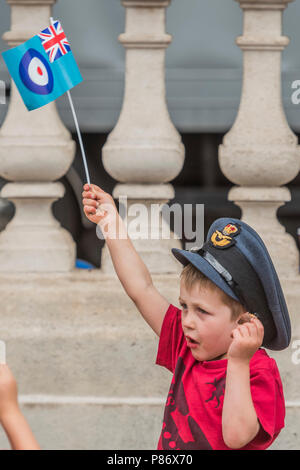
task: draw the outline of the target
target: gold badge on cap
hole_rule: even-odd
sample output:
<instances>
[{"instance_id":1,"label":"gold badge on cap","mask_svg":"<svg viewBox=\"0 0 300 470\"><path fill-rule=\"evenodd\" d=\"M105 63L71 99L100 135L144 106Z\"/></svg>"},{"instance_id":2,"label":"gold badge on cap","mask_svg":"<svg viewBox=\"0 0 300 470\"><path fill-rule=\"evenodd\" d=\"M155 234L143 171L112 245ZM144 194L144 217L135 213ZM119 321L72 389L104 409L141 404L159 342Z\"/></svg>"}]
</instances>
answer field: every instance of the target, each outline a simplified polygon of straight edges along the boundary
<instances>
[{"instance_id":1,"label":"gold badge on cap","mask_svg":"<svg viewBox=\"0 0 300 470\"><path fill-rule=\"evenodd\" d=\"M233 237L234 237L240 233L240 228L238 225L230 223L226 225L222 231L217 230L213 232L211 236L210 241L213 246L213 247L223 249L223 248L227 248L235 244L235 241Z\"/></svg>"}]
</instances>

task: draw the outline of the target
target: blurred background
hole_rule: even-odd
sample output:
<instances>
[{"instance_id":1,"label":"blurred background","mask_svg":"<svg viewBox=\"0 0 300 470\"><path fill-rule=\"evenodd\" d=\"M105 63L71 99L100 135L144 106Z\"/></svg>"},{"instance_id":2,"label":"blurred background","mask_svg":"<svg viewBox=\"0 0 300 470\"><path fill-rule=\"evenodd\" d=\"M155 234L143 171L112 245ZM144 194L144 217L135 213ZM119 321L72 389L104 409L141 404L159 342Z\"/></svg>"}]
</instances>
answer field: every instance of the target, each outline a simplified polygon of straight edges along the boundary
<instances>
[{"instance_id":1,"label":"blurred background","mask_svg":"<svg viewBox=\"0 0 300 470\"><path fill-rule=\"evenodd\" d=\"M239 106L242 82L242 51L235 45L234 38L242 32L242 11L233 0L212 0L208 1L190 0L173 0L167 11L167 32L173 35L173 41L166 51L166 88L168 109L172 120L181 135L186 152L184 166L181 172L172 182L175 189L175 199L169 203L205 203L205 233L213 220L219 216L241 217L240 208L227 200L227 193L232 185L220 170L218 162L218 147L224 135L232 126ZM79 121L89 165L91 181L100 186L110 193L117 182L103 169L101 154L102 148L110 131L114 128L121 110L124 86L125 49L118 41L118 35L124 31L125 9L121 7L119 0L62 0L53 6L53 16L60 18L83 77L83 82L71 91ZM77 244L77 257L99 267L99 243L93 227L85 227L80 207L81 197L81 187L85 180L79 145L71 170L61 181L66 189L65 196L53 205L54 215L72 235ZM291 102L292 82L300 78L299 30L300 2L296 1L289 5L284 14L283 32L292 41L283 52L282 73L282 90L283 102L289 125L300 139L300 107ZM279 209L278 218L292 236L297 240L297 229L300 225L300 173L296 178L287 185L292 195L292 201ZM73 139L77 142L71 111L67 100L65 96L57 100L58 111L65 125L72 133ZM0 231L14 215L14 205L8 201L0 198ZM10 8L5 0L0 0L1 9L0 26L2 33L10 29ZM0 62L0 79L6 82L7 103L10 95L9 76L2 58ZM7 105L1 104L0 109L0 126L7 111ZM7 49L6 44L0 39L0 52ZM6 183L0 177L0 188Z\"/></svg>"}]
</instances>

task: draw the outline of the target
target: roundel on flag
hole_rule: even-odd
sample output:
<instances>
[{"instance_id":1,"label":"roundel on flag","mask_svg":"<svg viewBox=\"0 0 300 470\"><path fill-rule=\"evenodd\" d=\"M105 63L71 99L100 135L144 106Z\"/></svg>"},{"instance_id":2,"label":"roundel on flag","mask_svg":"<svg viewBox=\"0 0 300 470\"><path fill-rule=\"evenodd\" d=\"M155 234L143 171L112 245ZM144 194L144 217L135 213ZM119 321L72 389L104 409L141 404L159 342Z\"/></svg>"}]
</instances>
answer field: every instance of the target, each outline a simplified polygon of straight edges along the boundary
<instances>
[{"instance_id":1,"label":"roundel on flag","mask_svg":"<svg viewBox=\"0 0 300 470\"><path fill-rule=\"evenodd\" d=\"M19 68L20 77L23 83L28 89L34 93L42 95L46 95L52 92L54 80L53 79L53 74L49 65L46 59L36 50L30 47L23 56L20 63Z\"/></svg>"}]
</instances>

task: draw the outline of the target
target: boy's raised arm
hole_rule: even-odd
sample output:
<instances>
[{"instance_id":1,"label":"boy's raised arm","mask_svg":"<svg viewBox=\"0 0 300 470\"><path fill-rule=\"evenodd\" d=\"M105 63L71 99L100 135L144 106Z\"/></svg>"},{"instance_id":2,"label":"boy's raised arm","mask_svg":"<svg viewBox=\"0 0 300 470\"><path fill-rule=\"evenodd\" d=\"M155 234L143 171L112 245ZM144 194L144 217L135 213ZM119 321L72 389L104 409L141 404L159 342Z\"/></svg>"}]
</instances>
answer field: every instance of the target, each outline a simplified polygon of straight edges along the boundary
<instances>
[{"instance_id":1,"label":"boy's raised arm","mask_svg":"<svg viewBox=\"0 0 300 470\"><path fill-rule=\"evenodd\" d=\"M119 215L112 196L105 192L96 185L85 185L84 190L82 194L83 198L84 211L89 220L99 225L105 238L107 246L109 250L115 270L127 294L133 301L144 318L158 336L160 334L161 328L165 313L170 303L157 291L153 284L151 276L145 264L135 249L128 235L122 219Z\"/></svg>"}]
</instances>

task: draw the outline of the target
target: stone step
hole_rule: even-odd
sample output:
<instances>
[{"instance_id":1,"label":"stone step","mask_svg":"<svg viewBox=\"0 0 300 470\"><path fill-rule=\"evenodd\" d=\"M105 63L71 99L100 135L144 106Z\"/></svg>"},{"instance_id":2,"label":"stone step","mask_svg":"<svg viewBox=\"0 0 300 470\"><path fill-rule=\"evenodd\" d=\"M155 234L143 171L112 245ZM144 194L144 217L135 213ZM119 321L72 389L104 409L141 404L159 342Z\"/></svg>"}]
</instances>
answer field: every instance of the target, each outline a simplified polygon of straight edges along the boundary
<instances>
[{"instance_id":1,"label":"stone step","mask_svg":"<svg viewBox=\"0 0 300 470\"><path fill-rule=\"evenodd\" d=\"M95 450L99 449L140 450L156 450L161 429L164 406L160 404L126 405L73 404L59 404L54 402L45 404L22 404L21 408L43 450ZM297 450L299 441L299 430L300 408L287 407L286 426L269 449L278 450ZM0 449L9 449L9 444L4 432L0 426Z\"/></svg>"},{"instance_id":2,"label":"stone step","mask_svg":"<svg viewBox=\"0 0 300 470\"><path fill-rule=\"evenodd\" d=\"M87 450L114 449L125 450L129 449L142 450L155 450L159 439L163 414L163 406L125 406L73 405L52 405L22 406L22 410L34 433L40 445L43 450ZM9 449L8 441L0 426L0 449Z\"/></svg>"},{"instance_id":3,"label":"stone step","mask_svg":"<svg viewBox=\"0 0 300 470\"><path fill-rule=\"evenodd\" d=\"M125 294L119 282L113 278L97 277L97 273L80 273L68 279L64 276L35 276L21 280L17 277L0 281L0 295L2 300L1 319L1 338L6 342L7 360L18 380L20 393L25 394L57 394L103 396L160 396L166 393L171 379L171 374L155 364L158 342L158 338L141 317L134 304Z\"/></svg>"},{"instance_id":4,"label":"stone step","mask_svg":"<svg viewBox=\"0 0 300 470\"><path fill-rule=\"evenodd\" d=\"M167 370L155 365L158 340L151 328L145 323L115 277L105 276L98 270L91 271L77 270L70 274L0 275L0 339L6 341L8 362L18 382L20 401L22 408L44 449L155 449L160 431L164 406L172 375ZM277 361L284 386L285 397L288 404L286 427L274 445L276 449L297 448L298 425L300 416L299 397L299 365L294 364L291 359L293 351L292 343L286 351L276 353L268 351ZM153 276L154 284L170 302L177 304L179 289L178 276ZM293 340L297 338L299 331L297 316L299 301L298 280L285 284L293 327ZM0 439L1 448L7 447L7 441L2 432Z\"/></svg>"}]
</instances>

